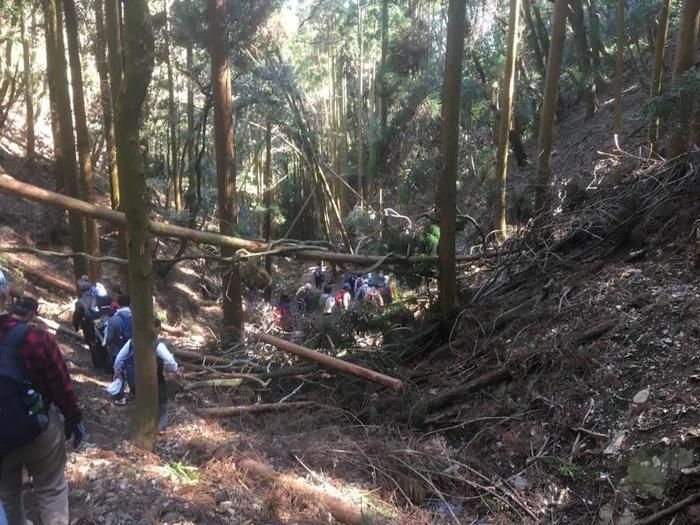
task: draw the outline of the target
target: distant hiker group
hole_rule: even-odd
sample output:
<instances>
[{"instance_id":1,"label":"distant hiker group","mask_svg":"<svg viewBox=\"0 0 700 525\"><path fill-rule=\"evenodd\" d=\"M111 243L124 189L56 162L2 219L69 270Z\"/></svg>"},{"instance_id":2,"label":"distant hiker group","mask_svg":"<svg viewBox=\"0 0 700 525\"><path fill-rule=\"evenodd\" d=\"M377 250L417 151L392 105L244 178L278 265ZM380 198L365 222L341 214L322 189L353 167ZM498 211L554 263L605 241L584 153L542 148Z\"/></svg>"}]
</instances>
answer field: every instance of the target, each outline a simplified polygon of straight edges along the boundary
<instances>
[{"instance_id":1,"label":"distant hiker group","mask_svg":"<svg viewBox=\"0 0 700 525\"><path fill-rule=\"evenodd\" d=\"M126 295L118 294L115 299L101 283L91 283L86 275L77 281L79 296L75 304L73 323L76 330L81 329L86 342L90 349L93 366L112 376L114 381L107 390L116 405L123 406L127 401L127 385L132 398L136 393L134 364L133 323L130 298ZM158 338L161 326L160 320L155 319L154 324L156 335L154 350L156 354L159 404L159 431L163 432L167 425L167 388L164 372L179 373L178 364L164 342Z\"/></svg>"},{"instance_id":2,"label":"distant hiker group","mask_svg":"<svg viewBox=\"0 0 700 525\"><path fill-rule=\"evenodd\" d=\"M274 324L285 329L290 328L293 313L303 316L316 313L327 316L354 308L360 308L366 305L372 305L380 308L391 303L397 298L398 290L392 278L382 273L348 273L344 275L337 289L331 284L326 284L326 270L320 262L312 271L313 283L309 282L298 288L294 295L294 303L288 293L281 293L273 313Z\"/></svg>"}]
</instances>

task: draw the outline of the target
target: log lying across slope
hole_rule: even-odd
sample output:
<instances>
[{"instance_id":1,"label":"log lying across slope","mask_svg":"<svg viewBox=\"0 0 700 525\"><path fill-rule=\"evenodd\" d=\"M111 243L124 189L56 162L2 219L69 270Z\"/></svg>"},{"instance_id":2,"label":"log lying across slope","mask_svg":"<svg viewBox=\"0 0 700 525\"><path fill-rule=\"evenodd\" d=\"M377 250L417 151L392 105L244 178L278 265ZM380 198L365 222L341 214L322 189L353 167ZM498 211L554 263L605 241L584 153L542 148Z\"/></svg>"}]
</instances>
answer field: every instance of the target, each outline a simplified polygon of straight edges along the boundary
<instances>
[{"instance_id":1,"label":"log lying across slope","mask_svg":"<svg viewBox=\"0 0 700 525\"><path fill-rule=\"evenodd\" d=\"M400 256L396 255L380 256L351 254L326 251L319 249L290 248L286 250L264 241L244 239L220 234L196 230L158 221L150 220L150 233L169 237L187 239L196 243L233 248L250 252L263 252L274 251L273 255L311 260L322 260L332 262L365 265L379 264L412 265L423 265L434 266L438 259L433 256ZM60 209L76 211L90 217L116 224L124 225L126 222L125 215L121 212L98 206L35 186L21 182L7 175L0 175L0 191L38 202L45 205ZM455 257L458 262L477 260L497 254L489 254L463 255Z\"/></svg>"}]
</instances>

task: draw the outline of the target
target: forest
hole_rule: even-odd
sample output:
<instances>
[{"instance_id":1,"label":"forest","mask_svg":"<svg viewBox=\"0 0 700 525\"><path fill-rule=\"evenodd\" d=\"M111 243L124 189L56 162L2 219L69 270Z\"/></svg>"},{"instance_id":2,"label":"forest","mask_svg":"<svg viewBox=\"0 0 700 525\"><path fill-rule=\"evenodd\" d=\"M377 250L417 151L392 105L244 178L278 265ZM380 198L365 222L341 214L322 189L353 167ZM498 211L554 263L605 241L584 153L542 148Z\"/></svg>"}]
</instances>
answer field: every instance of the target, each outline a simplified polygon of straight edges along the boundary
<instances>
[{"instance_id":1,"label":"forest","mask_svg":"<svg viewBox=\"0 0 700 525\"><path fill-rule=\"evenodd\" d=\"M67 500L59 513L47 500L44 482L27 454L0 438L0 523L24 523L23 512L36 524L578 524L700 524L700 0L0 0L0 315L0 394L3 399L10 350L25 360L25 383L40 392L49 426L33 443L38 451L57 417L68 443L59 468ZM67 368L64 386L81 410L69 409L26 355L31 340L58 341L58 369ZM34 326L20 343L10 337L14 323ZM0 426L12 427L4 403L0 399Z\"/></svg>"}]
</instances>

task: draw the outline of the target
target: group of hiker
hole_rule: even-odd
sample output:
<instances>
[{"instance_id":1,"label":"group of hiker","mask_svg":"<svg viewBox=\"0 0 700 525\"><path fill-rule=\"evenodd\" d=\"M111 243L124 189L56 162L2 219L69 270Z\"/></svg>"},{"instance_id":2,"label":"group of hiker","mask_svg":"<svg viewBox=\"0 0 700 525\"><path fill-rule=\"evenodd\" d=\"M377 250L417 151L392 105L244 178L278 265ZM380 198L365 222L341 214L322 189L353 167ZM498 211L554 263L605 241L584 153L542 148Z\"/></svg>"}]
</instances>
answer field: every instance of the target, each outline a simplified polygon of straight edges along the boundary
<instances>
[{"instance_id":1,"label":"group of hiker","mask_svg":"<svg viewBox=\"0 0 700 525\"><path fill-rule=\"evenodd\" d=\"M33 491L42 521L45 525L69 525L68 488L64 473L66 458L65 440L71 440L74 448L80 446L85 434L82 416L68 369L55 338L42 325L34 323L38 315L39 303L36 298L25 296L8 282L0 269L0 525L25 525L26 521L22 501L22 489L24 470L31 477ZM94 366L113 375L114 383L123 385L112 395L116 405L126 404L126 384L131 396L135 395L133 327L129 296L122 294L112 296L101 283L93 283L85 276L77 281L78 295L72 320L76 329L81 329L90 348ZM163 432L167 424L167 394L164 372L179 373L178 364L164 342L156 337L154 349L158 365L159 430ZM160 321L154 320L157 336L160 329Z\"/></svg>"},{"instance_id":2,"label":"group of hiker","mask_svg":"<svg viewBox=\"0 0 700 525\"><path fill-rule=\"evenodd\" d=\"M274 309L274 322L278 327L289 328L293 311L301 315L317 312L325 316L370 304L379 307L390 304L396 299L398 292L396 285L390 276L386 276L382 273L347 273L342 280L338 289L334 289L333 284L326 284L326 272L323 264L319 263L312 272L313 283L308 282L296 290L294 297L295 305L288 293L281 293L278 302Z\"/></svg>"}]
</instances>

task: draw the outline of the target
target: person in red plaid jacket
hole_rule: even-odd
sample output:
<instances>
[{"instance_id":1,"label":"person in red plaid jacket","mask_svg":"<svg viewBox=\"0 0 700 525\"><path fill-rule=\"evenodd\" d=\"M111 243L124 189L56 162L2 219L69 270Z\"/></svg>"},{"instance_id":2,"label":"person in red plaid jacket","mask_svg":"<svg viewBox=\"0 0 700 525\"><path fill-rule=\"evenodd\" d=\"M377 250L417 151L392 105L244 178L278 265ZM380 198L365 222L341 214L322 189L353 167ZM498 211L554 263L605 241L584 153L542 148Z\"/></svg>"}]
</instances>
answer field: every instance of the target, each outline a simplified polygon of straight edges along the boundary
<instances>
[{"instance_id":1,"label":"person in red plaid jacket","mask_svg":"<svg viewBox=\"0 0 700 525\"><path fill-rule=\"evenodd\" d=\"M9 525L25 523L21 494L22 490L22 472L25 467L33 480L33 491L40 510L42 523L46 525L65 525L69 524L68 501L68 488L64 474L66 458L65 439L73 438L73 447L78 447L84 436L82 417L73 388L71 378L55 338L42 328L33 324L18 352L26 370L27 378L41 395L49 418L49 425L34 441L9 451L1 456L0 477L0 500L5 508ZM19 323L31 323L37 314L38 304L34 298L23 297L11 306L11 315L0 316L0 339ZM62 430L56 409L64 416L64 426Z\"/></svg>"}]
</instances>

